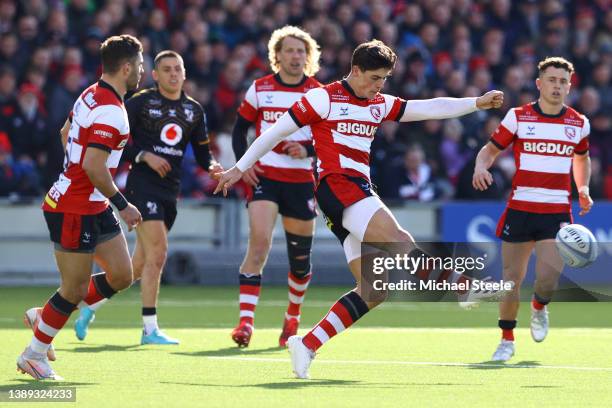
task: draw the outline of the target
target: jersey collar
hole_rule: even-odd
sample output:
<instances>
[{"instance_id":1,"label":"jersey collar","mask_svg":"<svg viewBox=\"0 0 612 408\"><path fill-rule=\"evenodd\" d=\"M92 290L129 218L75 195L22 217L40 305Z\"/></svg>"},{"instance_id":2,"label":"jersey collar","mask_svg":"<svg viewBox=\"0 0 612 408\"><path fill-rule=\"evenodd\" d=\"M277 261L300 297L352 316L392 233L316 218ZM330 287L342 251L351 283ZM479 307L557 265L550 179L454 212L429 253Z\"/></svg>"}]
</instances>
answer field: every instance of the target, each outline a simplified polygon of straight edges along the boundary
<instances>
[{"instance_id":1,"label":"jersey collar","mask_svg":"<svg viewBox=\"0 0 612 408\"><path fill-rule=\"evenodd\" d=\"M103 88L106 88L113 92L113 93L117 98L119 101L123 102L123 99L111 85L105 81L101 79L100 78L97 85Z\"/></svg>"},{"instance_id":2,"label":"jersey collar","mask_svg":"<svg viewBox=\"0 0 612 408\"><path fill-rule=\"evenodd\" d=\"M293 84L288 84L284 82L283 81L279 74L278 73L274 75L274 79L281 85L285 87L291 87L289 88L298 87L302 85L307 81L308 77L309 76L304 75L302 79L299 83Z\"/></svg>"},{"instance_id":3,"label":"jersey collar","mask_svg":"<svg viewBox=\"0 0 612 408\"><path fill-rule=\"evenodd\" d=\"M363 100L364 101L368 99L366 98L357 96L352 88L346 79L342 79L341 82L342 85L351 95L359 100Z\"/></svg>"},{"instance_id":4,"label":"jersey collar","mask_svg":"<svg viewBox=\"0 0 612 408\"><path fill-rule=\"evenodd\" d=\"M540 115L549 118L557 118L561 117L565 114L567 110L567 106L564 105L559 113L554 115L546 114L542 111L538 101L536 101L532 103L532 105L533 109Z\"/></svg>"}]
</instances>

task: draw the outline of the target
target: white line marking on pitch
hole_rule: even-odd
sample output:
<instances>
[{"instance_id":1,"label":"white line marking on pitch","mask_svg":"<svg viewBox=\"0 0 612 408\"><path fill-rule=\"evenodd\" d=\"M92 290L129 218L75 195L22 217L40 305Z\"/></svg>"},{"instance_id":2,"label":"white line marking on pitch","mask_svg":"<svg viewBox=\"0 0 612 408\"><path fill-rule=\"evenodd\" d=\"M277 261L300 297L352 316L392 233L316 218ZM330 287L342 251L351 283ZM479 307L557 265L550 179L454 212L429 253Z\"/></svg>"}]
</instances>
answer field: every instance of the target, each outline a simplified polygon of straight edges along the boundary
<instances>
[{"instance_id":1,"label":"white line marking on pitch","mask_svg":"<svg viewBox=\"0 0 612 408\"><path fill-rule=\"evenodd\" d=\"M350 360L318 360L315 364L339 364L362 365L396 365L419 366L465 367L470 368L477 368L481 367L488 368L518 368L541 369L559 369L585 371L612 371L612 367L590 367L568 366L532 365L511 365L484 363L468 363L446 362L419 362L403 361L381 360L362 360L358 361ZM290 359L258 358L232 357L230 356L208 356L207 359L216 360L230 360L243 361L266 362L276 362L289 363Z\"/></svg>"}]
</instances>

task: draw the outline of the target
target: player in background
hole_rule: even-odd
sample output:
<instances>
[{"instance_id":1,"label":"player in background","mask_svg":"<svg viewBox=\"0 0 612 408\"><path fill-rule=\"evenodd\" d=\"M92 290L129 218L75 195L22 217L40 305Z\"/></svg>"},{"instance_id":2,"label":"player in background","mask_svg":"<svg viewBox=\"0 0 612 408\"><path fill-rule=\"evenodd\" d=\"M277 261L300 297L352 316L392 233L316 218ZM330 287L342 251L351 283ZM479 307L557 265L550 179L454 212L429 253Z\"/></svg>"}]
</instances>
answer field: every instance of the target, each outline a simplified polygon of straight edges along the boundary
<instances>
[{"instance_id":1,"label":"player in background","mask_svg":"<svg viewBox=\"0 0 612 408\"><path fill-rule=\"evenodd\" d=\"M198 102L184 93L185 70L182 57L176 52L167 50L156 54L152 74L157 86L139 92L125 102L133 141L126 149L126 158L133 163L127 181L126 196L141 212L144 221L136 228L137 238L132 260L135 281L141 278L141 289L143 328L141 344L178 344L179 340L169 337L159 329L157 321L157 305L162 271L167 257L168 245L167 235L175 220L177 213L177 200L180 189L181 166L184 153L189 143L192 147L196 160L203 169L215 173L223 170L211 157L204 110ZM89 303L80 308L79 318L75 322L75 332L80 341L86 337L89 324L93 321L96 311L107 299L97 302Z\"/></svg>"},{"instance_id":2,"label":"player in background","mask_svg":"<svg viewBox=\"0 0 612 408\"><path fill-rule=\"evenodd\" d=\"M498 324L502 332L502 339L491 360L507 362L514 354L515 350L513 330L517 324L520 284L524 280L532 250L536 253L536 279L531 305L531 335L534 341L540 342L544 340L548 332L549 323L547 305L551 300L563 267L563 262L555 246L555 237L560 228L572 222L571 207L571 179L572 173L579 193L580 215L588 213L593 205L589 192L590 166L588 135L590 131L589 121L585 116L564 104L571 87L571 76L574 71L573 65L562 57L549 57L539 63L536 85L540 93L538 100L526 105L510 109L490 140L478 153L473 178L473 187L478 190L486 190L494 181L488 170L502 151L512 144L517 169L513 179L512 191L505 210L499 221L496 234L502 241L503 278L516 282L513 292L507 295L500 303Z\"/></svg>"},{"instance_id":3,"label":"player in background","mask_svg":"<svg viewBox=\"0 0 612 408\"><path fill-rule=\"evenodd\" d=\"M61 379L48 364L47 353L54 338L65 324L79 303L85 299L105 299L130 286L132 279L132 266L125 237L109 203L113 204L130 230L142 222L141 214L119 191L113 180L124 147L128 141L130 129L122 97L127 91L136 89L143 72L142 46L136 38L126 35L109 37L101 46L102 74L98 82L90 86L79 96L61 132L62 142L66 151L64 170L46 195L42 207L51 238L55 246L55 257L61 277L61 284L32 322L34 335L29 345L17 360L18 370L38 379ZM106 272L91 276L92 266L94 261Z\"/></svg>"},{"instance_id":4,"label":"player in background","mask_svg":"<svg viewBox=\"0 0 612 408\"><path fill-rule=\"evenodd\" d=\"M351 271L357 281L357 287L338 300L324 318L305 337L293 336L287 340L294 372L298 378L308 378L308 370L316 351L329 339L350 326L382 301L364 301L361 285L361 242L378 243L402 243L410 256L418 257L423 254L410 234L400 226L395 218L373 190L369 175L370 146L379 125L385 121L399 121L403 122L456 117L479 110L502 106L503 94L498 91L491 91L478 98L438 98L427 100L406 101L398 97L380 93L397 60L396 54L381 41L375 40L359 45L353 52L350 74L345 79L310 91L296 103L269 129L254 142L236 166L223 173L216 190L227 193L227 189L241 178L243 173L260 157L297 129L307 125L311 127L318 160L319 179L316 192L317 200L326 217L328 226L341 242ZM453 272L443 279L453 282L459 282L468 278ZM494 296L496 293L481 293L470 299ZM421 279L431 278L419 273ZM387 250L387 244L380 249Z\"/></svg>"},{"instance_id":5,"label":"player in background","mask_svg":"<svg viewBox=\"0 0 612 408\"><path fill-rule=\"evenodd\" d=\"M297 333L300 317L300 309L312 276L310 259L316 213L314 193L313 157L314 153L310 128L306 126L295 131L285 141L260 158L258 162L244 172L242 178L250 188L247 197L247 206L249 218L249 238L247 252L240 268L239 323L230 335L239 347L247 347L253 334L255 309L259 298L263 268L271 246L273 229L279 212L284 226L290 268L288 274L289 300L279 341L279 346L284 347L288 338ZM309 90L321 85L313 76L319 69L319 46L309 34L294 26L285 26L274 31L268 43L268 54L271 67L274 73L255 80L246 93L245 99L240 106L232 135L234 152L238 161L243 156L247 148L247 133L250 126L254 124L257 138Z\"/></svg>"}]
</instances>

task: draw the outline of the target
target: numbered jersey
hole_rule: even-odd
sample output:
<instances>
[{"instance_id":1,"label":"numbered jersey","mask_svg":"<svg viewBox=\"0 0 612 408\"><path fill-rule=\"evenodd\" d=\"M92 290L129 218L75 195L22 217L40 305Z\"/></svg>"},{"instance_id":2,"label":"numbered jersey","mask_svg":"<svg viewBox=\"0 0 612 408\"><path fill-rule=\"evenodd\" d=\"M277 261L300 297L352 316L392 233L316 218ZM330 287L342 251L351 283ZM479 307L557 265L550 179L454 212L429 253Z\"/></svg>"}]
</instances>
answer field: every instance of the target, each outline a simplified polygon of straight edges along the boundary
<instances>
[{"instance_id":1,"label":"numbered jersey","mask_svg":"<svg viewBox=\"0 0 612 408\"><path fill-rule=\"evenodd\" d=\"M110 152L106 164L110 172L114 177L123 149L129 139L129 125L126 111L123 104L123 100L109 84L101 80L86 89L80 96L75 103L69 117L70 121L64 166L64 170L46 195L43 204L43 210L51 212L62 212L85 215L101 213L109 206L107 198L94 187L81 165L87 148L97 148Z\"/></svg>"},{"instance_id":2,"label":"numbered jersey","mask_svg":"<svg viewBox=\"0 0 612 408\"><path fill-rule=\"evenodd\" d=\"M254 81L245 95L245 99L240 106L238 112L247 121L255 123L257 137L274 124L279 117L283 114L308 91L321 85L315 78L305 77L301 83L293 85L284 84L278 74L263 77ZM286 182L308 182L313 180L312 165L312 158L295 159L285 153L286 141L298 142L302 144L312 144L312 136L310 127L305 126L292 134L259 160L258 165L264 172L264 176L274 180Z\"/></svg>"},{"instance_id":3,"label":"numbered jersey","mask_svg":"<svg viewBox=\"0 0 612 408\"><path fill-rule=\"evenodd\" d=\"M588 118L569 107L564 107L557 116L543 114L537 102L509 110L507 114L491 138L491 142L501 150L512 144L516 166L511 195L508 202L508 208L535 213L564 213L570 211L571 189L571 174L572 158L574 154L586 154L589 148L588 137L590 130Z\"/></svg>"}]
</instances>

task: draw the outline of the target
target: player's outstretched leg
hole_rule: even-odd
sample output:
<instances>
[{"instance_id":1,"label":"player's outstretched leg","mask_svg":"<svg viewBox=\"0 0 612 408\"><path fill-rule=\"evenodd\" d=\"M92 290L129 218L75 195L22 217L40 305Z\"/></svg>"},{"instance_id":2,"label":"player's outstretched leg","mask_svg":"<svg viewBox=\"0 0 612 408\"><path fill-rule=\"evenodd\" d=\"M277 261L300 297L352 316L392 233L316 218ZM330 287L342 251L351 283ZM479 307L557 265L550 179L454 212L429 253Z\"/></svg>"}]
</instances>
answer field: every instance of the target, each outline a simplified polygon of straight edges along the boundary
<instances>
[{"instance_id":1,"label":"player's outstretched leg","mask_svg":"<svg viewBox=\"0 0 612 408\"><path fill-rule=\"evenodd\" d=\"M312 236L306 236L298 235L286 232L287 247L290 267L290 271L288 275L289 302L285 317L281 334L279 338L279 347L285 347L289 337L296 335L299 327L301 308L308 287L312 276L310 259L312 243ZM312 220L308 225L312 232Z\"/></svg>"}]
</instances>

